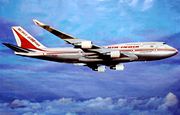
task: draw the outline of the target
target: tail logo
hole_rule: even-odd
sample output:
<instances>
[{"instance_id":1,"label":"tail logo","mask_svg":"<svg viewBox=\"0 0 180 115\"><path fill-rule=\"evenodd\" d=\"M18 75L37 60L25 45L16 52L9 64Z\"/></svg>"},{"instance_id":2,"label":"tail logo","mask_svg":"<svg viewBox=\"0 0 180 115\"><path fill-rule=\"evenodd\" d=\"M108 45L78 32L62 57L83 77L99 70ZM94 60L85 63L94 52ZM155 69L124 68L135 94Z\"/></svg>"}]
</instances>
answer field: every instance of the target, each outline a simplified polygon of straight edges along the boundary
<instances>
[{"instance_id":1,"label":"tail logo","mask_svg":"<svg viewBox=\"0 0 180 115\"><path fill-rule=\"evenodd\" d=\"M20 29L22 28L18 28L19 32L20 32L32 42L36 44L38 46L40 46L39 42L38 44L37 41L27 34L22 30Z\"/></svg>"}]
</instances>

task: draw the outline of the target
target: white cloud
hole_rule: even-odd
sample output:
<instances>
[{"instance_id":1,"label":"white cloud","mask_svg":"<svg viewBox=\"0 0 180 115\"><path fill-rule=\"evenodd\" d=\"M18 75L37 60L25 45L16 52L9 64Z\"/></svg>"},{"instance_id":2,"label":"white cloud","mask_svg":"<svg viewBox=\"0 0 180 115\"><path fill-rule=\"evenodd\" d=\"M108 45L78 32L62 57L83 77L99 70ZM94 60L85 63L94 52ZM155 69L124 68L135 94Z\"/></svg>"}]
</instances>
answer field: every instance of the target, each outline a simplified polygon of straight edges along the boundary
<instances>
[{"instance_id":1,"label":"white cloud","mask_svg":"<svg viewBox=\"0 0 180 115\"><path fill-rule=\"evenodd\" d=\"M11 102L9 106L12 108L19 108L28 106L30 102L26 100L19 100L18 99L14 100L12 103Z\"/></svg>"},{"instance_id":2,"label":"white cloud","mask_svg":"<svg viewBox=\"0 0 180 115\"><path fill-rule=\"evenodd\" d=\"M120 100L119 98L117 104L121 107L125 106L127 104L127 100L125 99L120 98Z\"/></svg>"},{"instance_id":3,"label":"white cloud","mask_svg":"<svg viewBox=\"0 0 180 115\"><path fill-rule=\"evenodd\" d=\"M74 101L70 98L62 98L57 101L61 104L69 104L73 102Z\"/></svg>"},{"instance_id":4,"label":"white cloud","mask_svg":"<svg viewBox=\"0 0 180 115\"><path fill-rule=\"evenodd\" d=\"M140 0L132 0L129 4L129 5L134 7L135 6L136 6L139 1Z\"/></svg>"},{"instance_id":5,"label":"white cloud","mask_svg":"<svg viewBox=\"0 0 180 115\"><path fill-rule=\"evenodd\" d=\"M145 99L131 98L125 98L113 99L110 97L105 98L99 97L82 101L78 100L74 100L71 98L62 98L58 100L51 100L53 101L48 100L43 102L31 102L27 100L19 100L17 99L10 103L9 104L5 103L0 103L0 112L2 112L8 114L12 113L15 114L32 115L51 114L64 114L68 115L83 114L95 114L93 113L100 114L143 114L150 115L154 114L158 115L165 114L174 114L174 112L179 112L178 108L173 108L178 104L178 100L176 96L172 93L168 93L166 97L162 98L158 97L153 97ZM174 109L171 111L172 110L168 108L170 107Z\"/></svg>"},{"instance_id":6,"label":"white cloud","mask_svg":"<svg viewBox=\"0 0 180 115\"><path fill-rule=\"evenodd\" d=\"M94 99L91 99L85 102L87 105L87 107L98 108L104 109L105 108L112 108L112 99L110 97L106 98L98 97Z\"/></svg>"},{"instance_id":7,"label":"white cloud","mask_svg":"<svg viewBox=\"0 0 180 115\"><path fill-rule=\"evenodd\" d=\"M154 0L145 0L143 4L142 12L143 11L145 11L149 9L153 6Z\"/></svg>"},{"instance_id":8,"label":"white cloud","mask_svg":"<svg viewBox=\"0 0 180 115\"><path fill-rule=\"evenodd\" d=\"M134 7L138 5L139 0L119 0L120 5L121 4L125 4L131 7Z\"/></svg>"},{"instance_id":9,"label":"white cloud","mask_svg":"<svg viewBox=\"0 0 180 115\"><path fill-rule=\"evenodd\" d=\"M176 106L178 103L178 98L176 97L177 96L172 93L170 91L165 98L164 100L164 104L163 104L159 107L164 107L162 108L166 107L165 108Z\"/></svg>"}]
</instances>

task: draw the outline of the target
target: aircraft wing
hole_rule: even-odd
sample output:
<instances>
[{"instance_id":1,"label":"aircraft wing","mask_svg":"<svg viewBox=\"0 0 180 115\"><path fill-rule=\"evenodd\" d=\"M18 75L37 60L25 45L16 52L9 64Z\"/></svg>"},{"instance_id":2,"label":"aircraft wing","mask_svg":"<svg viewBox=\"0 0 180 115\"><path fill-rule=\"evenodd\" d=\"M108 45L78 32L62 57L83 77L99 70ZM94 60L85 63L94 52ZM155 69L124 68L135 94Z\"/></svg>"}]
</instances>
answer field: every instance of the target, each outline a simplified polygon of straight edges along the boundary
<instances>
[{"instance_id":1,"label":"aircraft wing","mask_svg":"<svg viewBox=\"0 0 180 115\"><path fill-rule=\"evenodd\" d=\"M70 44L74 45L74 47L84 49L97 49L101 47L94 44L90 41L76 38L72 36L60 31L56 29L54 29L54 28L39 21L35 19L33 19L34 23L39 26L53 34L58 37Z\"/></svg>"},{"instance_id":2,"label":"aircraft wing","mask_svg":"<svg viewBox=\"0 0 180 115\"><path fill-rule=\"evenodd\" d=\"M33 19L34 23L40 27L48 31L58 37L70 44L74 46L76 48L80 48L85 52L93 52L97 54L98 56L103 57L107 59L109 58L107 57L112 58L114 58L109 55L113 54L117 54L122 55L122 54L127 57L128 57L133 60L133 59L137 58L137 56L133 54L128 54L115 49L111 49L99 46L94 44L90 41L82 39L79 39L67 34L56 29L54 29L54 28L39 21L35 19Z\"/></svg>"}]
</instances>

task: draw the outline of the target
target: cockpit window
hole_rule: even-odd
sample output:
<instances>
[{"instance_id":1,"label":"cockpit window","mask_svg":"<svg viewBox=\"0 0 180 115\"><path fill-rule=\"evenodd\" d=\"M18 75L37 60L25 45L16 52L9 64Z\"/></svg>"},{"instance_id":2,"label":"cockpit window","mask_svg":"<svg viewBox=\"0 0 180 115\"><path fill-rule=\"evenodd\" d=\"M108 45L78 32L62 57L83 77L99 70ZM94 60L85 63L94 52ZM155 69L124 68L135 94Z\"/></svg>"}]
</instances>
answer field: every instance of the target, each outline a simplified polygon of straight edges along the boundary
<instances>
[{"instance_id":1,"label":"cockpit window","mask_svg":"<svg viewBox=\"0 0 180 115\"><path fill-rule=\"evenodd\" d=\"M166 44L164 41L163 44Z\"/></svg>"}]
</instances>

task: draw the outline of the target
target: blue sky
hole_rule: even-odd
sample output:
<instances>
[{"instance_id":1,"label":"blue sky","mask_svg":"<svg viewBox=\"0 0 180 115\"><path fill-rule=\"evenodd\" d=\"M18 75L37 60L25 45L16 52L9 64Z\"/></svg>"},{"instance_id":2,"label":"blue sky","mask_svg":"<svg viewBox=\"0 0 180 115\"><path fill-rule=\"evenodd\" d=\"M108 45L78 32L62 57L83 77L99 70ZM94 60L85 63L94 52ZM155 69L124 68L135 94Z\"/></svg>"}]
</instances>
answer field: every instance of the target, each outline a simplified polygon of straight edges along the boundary
<instances>
[{"instance_id":1,"label":"blue sky","mask_svg":"<svg viewBox=\"0 0 180 115\"><path fill-rule=\"evenodd\" d=\"M180 50L180 25L180 9L178 0L103 0L56 0L52 1L34 0L18 0L14 1L8 0L1 0L0 15L0 41L16 44L11 31L11 26L18 25L22 26L24 28L47 47L71 47L63 41L33 24L32 20L34 18L51 25L63 31L79 38L91 40L99 45L115 44L118 43L144 41L164 41L176 48ZM43 102L39 104L44 106L45 100L49 100L51 104L62 98L71 98L77 105L79 99L82 105L91 99L98 100L101 96L100 102L106 100L106 98L114 100L120 99L139 98L145 103L153 97L155 100L156 109L164 103L163 99L171 92L175 95L175 98L179 98L180 94L179 86L180 76L179 78L180 68L179 54L173 57L168 59L152 62L135 62L125 64L125 70L122 72L108 70L104 73L100 73L94 72L85 67L71 65L67 64L51 62L23 57L15 56L12 51L0 44L0 102L5 103L12 103L15 99L28 101L27 108L30 102ZM4 109L0 109L0 111L7 112L9 108ZM160 101L156 101L156 97L160 97ZM119 102L109 102L113 105ZM137 112L144 112L141 109ZM147 109L153 109L148 106ZM146 101L142 99L147 98ZM131 111L129 108L127 111ZM121 110L116 112L122 112ZM169 109L164 110L169 111Z\"/></svg>"}]
</instances>

